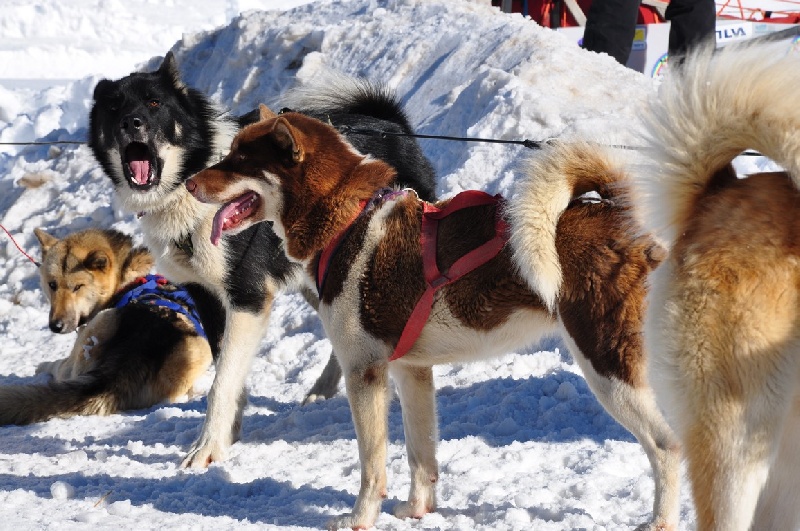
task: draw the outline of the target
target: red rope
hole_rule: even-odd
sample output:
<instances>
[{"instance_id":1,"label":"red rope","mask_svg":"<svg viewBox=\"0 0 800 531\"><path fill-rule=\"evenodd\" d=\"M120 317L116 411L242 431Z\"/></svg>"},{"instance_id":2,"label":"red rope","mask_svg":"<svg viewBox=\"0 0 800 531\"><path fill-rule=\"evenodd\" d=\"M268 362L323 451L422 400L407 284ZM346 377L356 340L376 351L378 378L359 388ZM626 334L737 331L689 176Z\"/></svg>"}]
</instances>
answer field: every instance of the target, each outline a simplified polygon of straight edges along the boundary
<instances>
[{"instance_id":1,"label":"red rope","mask_svg":"<svg viewBox=\"0 0 800 531\"><path fill-rule=\"evenodd\" d=\"M762 20L757 18L759 15L763 17L767 11L771 13L773 18L790 17L798 14L794 11L779 10L766 10L759 8L746 7L742 6L740 0L735 0L735 5L732 0L726 0L723 2L716 1L717 9L717 16L722 17L726 17L743 20ZM782 3L800 5L800 0L782 0ZM729 13L728 10L738 11L739 17L734 13ZM771 19L765 19L768 21Z\"/></svg>"},{"instance_id":2,"label":"red rope","mask_svg":"<svg viewBox=\"0 0 800 531\"><path fill-rule=\"evenodd\" d=\"M8 236L20 252L26 257L34 264L38 267L40 266L40 263L35 260L22 249L15 239L7 229L0 223L0 227Z\"/></svg>"}]
</instances>

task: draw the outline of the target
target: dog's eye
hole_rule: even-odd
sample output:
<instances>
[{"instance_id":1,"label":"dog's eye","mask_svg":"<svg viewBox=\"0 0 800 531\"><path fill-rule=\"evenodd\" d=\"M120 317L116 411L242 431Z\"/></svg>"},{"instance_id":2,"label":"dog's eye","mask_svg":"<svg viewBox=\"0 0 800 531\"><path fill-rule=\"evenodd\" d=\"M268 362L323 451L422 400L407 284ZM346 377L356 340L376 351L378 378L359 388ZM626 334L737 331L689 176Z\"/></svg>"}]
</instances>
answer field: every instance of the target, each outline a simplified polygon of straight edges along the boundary
<instances>
[{"instance_id":1,"label":"dog's eye","mask_svg":"<svg viewBox=\"0 0 800 531\"><path fill-rule=\"evenodd\" d=\"M154 109L159 107L160 105L160 101L156 99L152 99L147 102L148 107L149 107Z\"/></svg>"},{"instance_id":2,"label":"dog's eye","mask_svg":"<svg viewBox=\"0 0 800 531\"><path fill-rule=\"evenodd\" d=\"M49 288L53 291L56 291L57 287L57 283L54 281L50 281L48 284Z\"/></svg>"},{"instance_id":3,"label":"dog's eye","mask_svg":"<svg viewBox=\"0 0 800 531\"><path fill-rule=\"evenodd\" d=\"M73 288L73 292L78 292L84 285L82 284L78 284Z\"/></svg>"}]
</instances>

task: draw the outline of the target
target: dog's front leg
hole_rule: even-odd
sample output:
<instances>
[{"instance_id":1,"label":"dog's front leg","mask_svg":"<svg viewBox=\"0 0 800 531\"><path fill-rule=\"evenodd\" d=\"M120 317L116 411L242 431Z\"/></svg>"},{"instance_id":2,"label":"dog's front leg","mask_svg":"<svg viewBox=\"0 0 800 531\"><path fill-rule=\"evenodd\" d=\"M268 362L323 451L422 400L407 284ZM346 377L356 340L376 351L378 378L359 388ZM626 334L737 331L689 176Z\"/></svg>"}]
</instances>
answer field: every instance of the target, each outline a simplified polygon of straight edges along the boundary
<instances>
[{"instance_id":1,"label":"dog's front leg","mask_svg":"<svg viewBox=\"0 0 800 531\"><path fill-rule=\"evenodd\" d=\"M334 396L338 391L338 385L343 374L338 361L334 353L331 353L330 357L321 375L314 384L301 404L306 405L322 400L326 400ZM319 310L319 300L316 293L307 288L303 288L302 293L307 302L317 311Z\"/></svg>"},{"instance_id":2,"label":"dog's front leg","mask_svg":"<svg viewBox=\"0 0 800 531\"><path fill-rule=\"evenodd\" d=\"M89 371L92 367L96 366L103 353L106 343L116 334L119 324L121 310L111 308L101 311L83 327L78 329L77 337L70 355L66 358L51 362L44 362L38 365L35 374L45 373L49 374L57 381L64 381L75 378Z\"/></svg>"},{"instance_id":3,"label":"dog's front leg","mask_svg":"<svg viewBox=\"0 0 800 531\"><path fill-rule=\"evenodd\" d=\"M346 387L357 438L361 465L361 481L360 490L352 513L333 518L328 525L329 529L349 528L356 529L364 529L372 527L380 512L382 500L386 497L386 458L388 433L388 406L389 400L388 369L386 361L372 363L364 367L345 369Z\"/></svg>"},{"instance_id":4,"label":"dog's front leg","mask_svg":"<svg viewBox=\"0 0 800 531\"><path fill-rule=\"evenodd\" d=\"M225 331L220 354L216 367L216 374L208 395L206 417L201 432L181 466L200 468L208 466L211 462L225 460L228 447L239 438L243 411L246 402L245 381L261 339L266 329L270 312L270 306L268 302L260 313L255 313L232 310L227 312Z\"/></svg>"},{"instance_id":5,"label":"dog's front leg","mask_svg":"<svg viewBox=\"0 0 800 531\"><path fill-rule=\"evenodd\" d=\"M414 367L404 366L400 361L392 365L390 372L397 388L400 398L408 458L411 474L411 484L408 501L398 504L393 511L397 518L420 518L436 509L436 500L435 485L438 479L438 466L435 455L436 443L438 436L435 402L435 391L431 367Z\"/></svg>"}]
</instances>

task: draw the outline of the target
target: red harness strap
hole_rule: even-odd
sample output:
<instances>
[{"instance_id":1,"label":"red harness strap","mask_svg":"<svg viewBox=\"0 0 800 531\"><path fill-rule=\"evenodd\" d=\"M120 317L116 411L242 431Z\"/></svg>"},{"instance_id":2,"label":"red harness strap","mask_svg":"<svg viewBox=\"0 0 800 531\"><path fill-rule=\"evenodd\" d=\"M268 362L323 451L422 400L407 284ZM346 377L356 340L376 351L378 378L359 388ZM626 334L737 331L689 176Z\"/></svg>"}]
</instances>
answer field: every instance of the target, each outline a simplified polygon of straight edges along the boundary
<instances>
[{"instance_id":1,"label":"red harness strap","mask_svg":"<svg viewBox=\"0 0 800 531\"><path fill-rule=\"evenodd\" d=\"M332 240L323 250L317 265L316 278L316 285L318 294L321 299L327 277L327 272L331 261L343 240L349 233L352 226L357 219L371 209L383 202L406 194L406 190L396 190L389 188L385 188L376 192L369 201L363 200L359 203L360 208L352 217L345 227Z\"/></svg>"},{"instance_id":2,"label":"red harness strap","mask_svg":"<svg viewBox=\"0 0 800 531\"><path fill-rule=\"evenodd\" d=\"M366 203L362 201L360 205L361 209L354 215L343 230L338 233L328 245L324 248L319 260L317 267L316 284L318 295L321 298L327 276L327 271L334 254L338 250L339 246L344 238L349 232L350 227L361 214Z\"/></svg>"},{"instance_id":3,"label":"red harness strap","mask_svg":"<svg viewBox=\"0 0 800 531\"><path fill-rule=\"evenodd\" d=\"M446 273L440 273L436 262L437 250L438 222L457 210L469 207L500 204L503 200L500 195L492 196L480 191L466 191L457 195L441 210L428 203L424 203L421 236L422 255L425 280L428 286L414 308L389 361L397 360L406 354L415 343L428 319L431 312L435 291L457 280L495 257L506 244L508 237L508 223L498 214L496 221L496 232L494 238L469 252L453 263Z\"/></svg>"},{"instance_id":4,"label":"red harness strap","mask_svg":"<svg viewBox=\"0 0 800 531\"><path fill-rule=\"evenodd\" d=\"M438 227L439 221L454 212L464 208L488 205L499 205L504 201L500 195L492 196L482 191L466 191L458 194L442 210L424 201L421 232L421 241L424 276L428 286L416 305L402 332L401 336L389 361L399 359L409 351L416 341L429 317L432 308L435 291L457 280L495 257L508 241L508 224L498 213L496 221L496 232L493 238L455 261L446 273L440 273L436 262ZM348 233L354 221L371 206L405 193L404 191L380 191L369 203L362 202L362 209L334 239L324 249L318 262L316 279L318 294L322 295L329 265L339 246Z\"/></svg>"}]
</instances>

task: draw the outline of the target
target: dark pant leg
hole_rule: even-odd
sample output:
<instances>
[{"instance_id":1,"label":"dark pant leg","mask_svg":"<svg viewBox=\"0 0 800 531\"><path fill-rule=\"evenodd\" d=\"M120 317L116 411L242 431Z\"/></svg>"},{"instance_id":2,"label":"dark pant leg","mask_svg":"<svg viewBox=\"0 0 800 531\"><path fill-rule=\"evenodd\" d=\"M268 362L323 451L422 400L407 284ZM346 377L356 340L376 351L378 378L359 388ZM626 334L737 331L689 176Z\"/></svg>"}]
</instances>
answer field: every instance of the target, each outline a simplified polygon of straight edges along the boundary
<instances>
[{"instance_id":1,"label":"dark pant leg","mask_svg":"<svg viewBox=\"0 0 800 531\"><path fill-rule=\"evenodd\" d=\"M584 34L582 47L588 50L600 53L606 53L614 58L623 65L627 63L634 38L640 0L594 0L589 9Z\"/></svg>"},{"instance_id":2,"label":"dark pant leg","mask_svg":"<svg viewBox=\"0 0 800 531\"><path fill-rule=\"evenodd\" d=\"M671 57L683 56L694 46L708 39L714 38L715 32L716 8L714 0L671 0L666 10L665 18L671 23L669 37L668 52Z\"/></svg>"}]
</instances>

